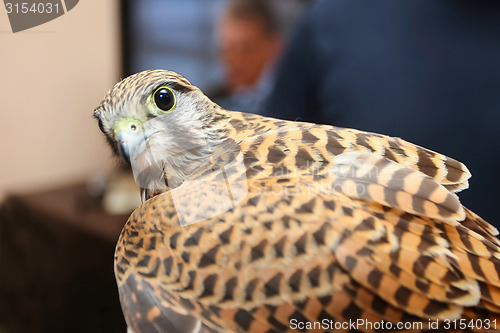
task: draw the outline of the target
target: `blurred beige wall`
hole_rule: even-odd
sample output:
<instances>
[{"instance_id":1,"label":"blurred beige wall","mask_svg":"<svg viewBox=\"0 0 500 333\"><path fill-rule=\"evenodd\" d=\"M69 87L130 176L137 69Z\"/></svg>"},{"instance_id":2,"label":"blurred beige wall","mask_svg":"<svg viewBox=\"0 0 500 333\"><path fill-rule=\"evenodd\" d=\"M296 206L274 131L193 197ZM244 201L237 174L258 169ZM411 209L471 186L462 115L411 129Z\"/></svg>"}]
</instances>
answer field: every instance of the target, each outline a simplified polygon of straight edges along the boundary
<instances>
[{"instance_id":1,"label":"blurred beige wall","mask_svg":"<svg viewBox=\"0 0 500 333\"><path fill-rule=\"evenodd\" d=\"M96 173L108 171L114 163L108 148L92 116L92 112L107 91L119 78L120 64L119 11L118 0L83 0L68 13L48 23L16 34L12 33L4 6L0 6L0 198L11 192L29 192L54 187L84 179Z\"/></svg>"}]
</instances>

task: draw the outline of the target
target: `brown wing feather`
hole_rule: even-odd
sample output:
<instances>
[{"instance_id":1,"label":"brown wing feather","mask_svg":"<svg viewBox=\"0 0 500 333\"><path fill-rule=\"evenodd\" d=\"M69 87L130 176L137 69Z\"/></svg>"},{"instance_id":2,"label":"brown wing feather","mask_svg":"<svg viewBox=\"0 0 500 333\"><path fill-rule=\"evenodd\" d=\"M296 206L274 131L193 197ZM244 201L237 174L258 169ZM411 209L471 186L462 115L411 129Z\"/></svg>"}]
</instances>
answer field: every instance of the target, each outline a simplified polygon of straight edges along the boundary
<instances>
[{"instance_id":1,"label":"brown wing feather","mask_svg":"<svg viewBox=\"0 0 500 333\"><path fill-rule=\"evenodd\" d=\"M402 165L408 166L425 174L444 186L450 191L457 192L467 188L471 174L465 165L456 160L398 138L362 131L325 125L286 121L237 112L230 112L231 120L226 127L227 135L242 145L242 151L253 151L257 153L262 164L275 161L271 164L282 164L292 171L298 164L303 171L317 170L326 164L332 163L335 155L353 151L368 152L383 156Z\"/></svg>"},{"instance_id":2,"label":"brown wing feather","mask_svg":"<svg viewBox=\"0 0 500 333\"><path fill-rule=\"evenodd\" d=\"M154 282L144 280L141 276L131 273L127 278L119 287L120 300L124 314L125 314L128 327L135 333L173 333L182 332L191 333L199 332L202 326L200 320L186 313L183 309L177 308L177 312L173 310L169 301L171 294L161 293L154 289ZM180 309L183 314L179 313Z\"/></svg>"}]
</instances>

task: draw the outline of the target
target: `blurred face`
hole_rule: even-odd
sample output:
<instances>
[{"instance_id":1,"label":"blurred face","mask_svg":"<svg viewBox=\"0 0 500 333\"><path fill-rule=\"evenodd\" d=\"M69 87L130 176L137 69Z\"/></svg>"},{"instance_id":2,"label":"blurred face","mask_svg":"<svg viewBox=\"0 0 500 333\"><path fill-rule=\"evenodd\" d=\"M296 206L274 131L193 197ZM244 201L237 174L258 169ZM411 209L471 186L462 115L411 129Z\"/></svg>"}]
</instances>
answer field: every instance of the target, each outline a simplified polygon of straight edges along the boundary
<instances>
[{"instance_id":1,"label":"blurred face","mask_svg":"<svg viewBox=\"0 0 500 333\"><path fill-rule=\"evenodd\" d=\"M266 66L275 60L280 48L280 43L277 37L269 35L262 26L261 22L256 19L247 19L245 20L227 17L221 21L219 28L219 37L221 45L221 55L226 76L226 80L231 91L243 87L251 86L256 83Z\"/></svg>"}]
</instances>

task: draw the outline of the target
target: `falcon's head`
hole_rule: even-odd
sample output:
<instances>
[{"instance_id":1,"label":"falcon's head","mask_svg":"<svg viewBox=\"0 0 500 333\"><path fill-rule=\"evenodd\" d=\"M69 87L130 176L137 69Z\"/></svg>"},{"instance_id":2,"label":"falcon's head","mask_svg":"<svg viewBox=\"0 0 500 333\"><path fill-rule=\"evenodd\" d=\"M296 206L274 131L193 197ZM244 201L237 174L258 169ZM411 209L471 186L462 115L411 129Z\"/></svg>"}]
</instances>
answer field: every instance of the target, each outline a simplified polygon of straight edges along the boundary
<instances>
[{"instance_id":1,"label":"falcon's head","mask_svg":"<svg viewBox=\"0 0 500 333\"><path fill-rule=\"evenodd\" d=\"M213 146L223 139L223 131L220 122L224 117L223 110L204 95L200 90L179 74L165 70L149 70L132 75L116 84L108 93L94 112L94 117L98 119L100 129L106 136L114 152L131 165L136 177L147 169L148 177L157 179L161 173L164 185L168 176L168 187L176 187L192 172L196 165L208 157ZM148 188L149 184L138 184L144 188ZM149 178L145 183L152 183Z\"/></svg>"}]
</instances>

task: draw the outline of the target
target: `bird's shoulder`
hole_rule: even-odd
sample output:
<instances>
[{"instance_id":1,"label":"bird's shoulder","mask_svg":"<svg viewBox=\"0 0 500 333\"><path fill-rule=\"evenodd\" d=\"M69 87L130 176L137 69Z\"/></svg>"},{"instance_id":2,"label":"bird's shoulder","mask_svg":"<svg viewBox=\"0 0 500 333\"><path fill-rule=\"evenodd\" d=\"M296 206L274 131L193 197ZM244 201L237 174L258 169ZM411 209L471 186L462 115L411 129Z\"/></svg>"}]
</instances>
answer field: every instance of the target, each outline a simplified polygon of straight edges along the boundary
<instances>
[{"instance_id":1,"label":"bird's shoulder","mask_svg":"<svg viewBox=\"0 0 500 333\"><path fill-rule=\"evenodd\" d=\"M274 171L300 170L304 173L319 172L335 163L335 156L349 152L363 152L383 156L390 160L419 171L434 179L451 191L458 192L468 187L468 179L472 176L464 164L452 158L422 147L399 138L376 133L367 132L354 129L310 123L289 121L238 112L231 112L226 127L227 137L240 145L241 150L248 163Z\"/></svg>"}]
</instances>

